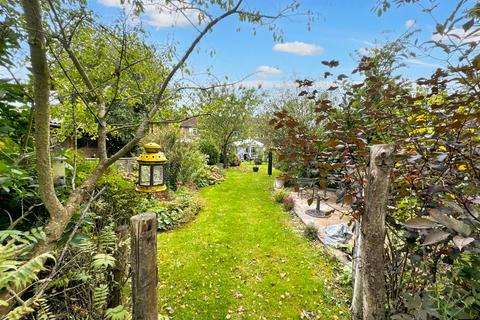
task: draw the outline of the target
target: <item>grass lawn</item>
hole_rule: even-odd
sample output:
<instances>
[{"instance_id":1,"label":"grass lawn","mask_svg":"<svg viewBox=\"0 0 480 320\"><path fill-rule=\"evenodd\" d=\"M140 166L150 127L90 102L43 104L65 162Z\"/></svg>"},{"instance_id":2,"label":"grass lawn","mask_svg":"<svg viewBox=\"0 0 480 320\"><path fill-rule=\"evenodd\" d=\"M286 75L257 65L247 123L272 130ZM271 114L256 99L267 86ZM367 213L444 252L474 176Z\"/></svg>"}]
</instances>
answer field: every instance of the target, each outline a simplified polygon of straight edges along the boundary
<instances>
[{"instance_id":1,"label":"grass lawn","mask_svg":"<svg viewBox=\"0 0 480 320\"><path fill-rule=\"evenodd\" d=\"M300 319L302 312L315 314L320 319L349 319L346 298L346 289L338 284L339 271L335 271L336 263L296 232L291 218L271 197L273 177L268 177L266 165L261 165L259 173L253 173L249 165L240 168L228 169L226 181L219 185L205 188L200 191L200 196L204 201L205 207L194 221L180 229L160 234L158 239L159 283L159 312L174 319Z\"/></svg>"}]
</instances>

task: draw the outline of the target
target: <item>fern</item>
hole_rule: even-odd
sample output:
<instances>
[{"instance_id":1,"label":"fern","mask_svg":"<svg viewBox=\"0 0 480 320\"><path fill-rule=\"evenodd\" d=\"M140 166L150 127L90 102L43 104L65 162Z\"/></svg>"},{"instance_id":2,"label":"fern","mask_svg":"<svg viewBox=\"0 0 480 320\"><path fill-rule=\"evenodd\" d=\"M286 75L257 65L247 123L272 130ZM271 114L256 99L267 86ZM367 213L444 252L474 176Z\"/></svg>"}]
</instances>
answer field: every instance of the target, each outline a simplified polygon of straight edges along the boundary
<instances>
[{"instance_id":1,"label":"fern","mask_svg":"<svg viewBox=\"0 0 480 320\"><path fill-rule=\"evenodd\" d=\"M112 256L108 254L104 254L98 253L100 254L97 254L93 257L92 266L95 269L114 267L116 259Z\"/></svg>"},{"instance_id":2,"label":"fern","mask_svg":"<svg viewBox=\"0 0 480 320\"><path fill-rule=\"evenodd\" d=\"M6 245L0 246L0 276L4 273L9 270L14 270L22 263L21 260L17 260L23 255L21 253L25 251L25 245L15 245L14 240L10 240Z\"/></svg>"},{"instance_id":3,"label":"fern","mask_svg":"<svg viewBox=\"0 0 480 320\"><path fill-rule=\"evenodd\" d=\"M29 245L30 246L34 245L40 241L45 239L46 235L42 228L34 228L29 231L24 232L17 230L4 230L0 231L0 243L1 243L8 239L14 240L16 242Z\"/></svg>"},{"instance_id":4,"label":"fern","mask_svg":"<svg viewBox=\"0 0 480 320\"><path fill-rule=\"evenodd\" d=\"M114 308L111 308L107 309L105 313L105 319L108 320L131 320L131 315L129 311L125 306L121 305L118 306Z\"/></svg>"},{"instance_id":5,"label":"fern","mask_svg":"<svg viewBox=\"0 0 480 320\"><path fill-rule=\"evenodd\" d=\"M0 289L13 286L19 287L23 287L27 286L38 279L37 274L42 271L46 269L44 264L47 259L55 259L52 255L48 253L44 253L31 259L20 265L16 260L14 264L12 264L12 261L0 261Z\"/></svg>"},{"instance_id":6,"label":"fern","mask_svg":"<svg viewBox=\"0 0 480 320\"><path fill-rule=\"evenodd\" d=\"M112 252L115 250L116 246L116 242L117 238L112 225L111 224L107 226L101 231L98 239L99 243L99 247L98 251L104 253Z\"/></svg>"},{"instance_id":7,"label":"fern","mask_svg":"<svg viewBox=\"0 0 480 320\"><path fill-rule=\"evenodd\" d=\"M107 284L102 284L100 285L94 289L93 296L93 304L94 308L97 313L100 313L106 305L109 292Z\"/></svg>"},{"instance_id":8,"label":"fern","mask_svg":"<svg viewBox=\"0 0 480 320\"><path fill-rule=\"evenodd\" d=\"M17 307L7 314L6 320L17 320L24 319L24 317L31 313L35 311L34 309L28 306L22 306L24 305Z\"/></svg>"},{"instance_id":9,"label":"fern","mask_svg":"<svg viewBox=\"0 0 480 320\"><path fill-rule=\"evenodd\" d=\"M48 305L48 301L45 299L39 299L35 302L38 306L38 311L36 319L39 320L55 320L56 318L54 314L50 311L50 306Z\"/></svg>"},{"instance_id":10,"label":"fern","mask_svg":"<svg viewBox=\"0 0 480 320\"><path fill-rule=\"evenodd\" d=\"M96 245L89 239L85 239L78 244L78 248L81 253L93 254L96 250Z\"/></svg>"}]
</instances>

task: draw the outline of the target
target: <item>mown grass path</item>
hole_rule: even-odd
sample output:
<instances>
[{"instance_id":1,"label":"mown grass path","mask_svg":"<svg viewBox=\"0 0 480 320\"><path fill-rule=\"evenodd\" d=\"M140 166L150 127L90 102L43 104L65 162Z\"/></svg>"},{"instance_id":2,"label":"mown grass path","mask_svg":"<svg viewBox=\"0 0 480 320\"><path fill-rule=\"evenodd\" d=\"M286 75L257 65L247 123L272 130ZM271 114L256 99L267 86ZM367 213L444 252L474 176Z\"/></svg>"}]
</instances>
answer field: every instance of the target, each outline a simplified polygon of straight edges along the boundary
<instances>
[{"instance_id":1,"label":"mown grass path","mask_svg":"<svg viewBox=\"0 0 480 320\"><path fill-rule=\"evenodd\" d=\"M291 217L283 211L281 206L273 202L271 195L272 178L266 175L266 166L262 166L259 173L253 173L249 167L228 170L226 182L200 190L200 196L206 205L196 219L181 229L159 234L158 244L159 278L159 309L161 313L176 319L300 319L301 314L311 312L321 319L348 319L348 313L344 294L341 287L335 284L339 274L334 269L334 262L295 231Z\"/></svg>"}]
</instances>

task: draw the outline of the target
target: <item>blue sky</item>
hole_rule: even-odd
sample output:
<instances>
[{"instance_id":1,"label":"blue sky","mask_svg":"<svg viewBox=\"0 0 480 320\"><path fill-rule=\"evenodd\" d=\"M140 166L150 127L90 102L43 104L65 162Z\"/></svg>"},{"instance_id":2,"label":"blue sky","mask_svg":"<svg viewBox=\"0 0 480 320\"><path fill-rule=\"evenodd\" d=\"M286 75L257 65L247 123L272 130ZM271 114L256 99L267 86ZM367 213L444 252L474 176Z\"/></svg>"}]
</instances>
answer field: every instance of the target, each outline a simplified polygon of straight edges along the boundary
<instances>
[{"instance_id":1,"label":"blue sky","mask_svg":"<svg viewBox=\"0 0 480 320\"><path fill-rule=\"evenodd\" d=\"M357 57L355 52L395 38L402 34L409 28L421 30L416 37L421 41L430 40L435 29L435 21L414 4L391 9L379 18L374 11L376 0L301 0L299 12L312 11L316 16L309 32L307 25L307 18L303 16L293 16L282 20L278 23L284 33L284 44L274 42L271 32L262 27L253 35L251 25L240 23L236 17L231 17L221 23L201 42L198 52L194 53L188 63L191 69L196 73L202 73L209 67L218 78L228 77L231 81L238 80L250 75L244 83L251 84L262 83L266 87L299 78L308 78L319 79L325 68L321 65L320 61L335 59L342 63L336 72L349 73L355 66ZM141 18L152 42L160 46L174 42L178 44L177 52L181 53L197 33L196 29L185 21L178 21L176 26L170 26L174 19L165 13L161 15L147 14ZM407 77L411 78L426 75L436 68L437 62L426 56L407 61L407 67L401 71ZM89 0L89 6L103 19L108 21L117 17L120 11L118 0ZM245 5L259 8L266 12L274 12L289 2L282 0L245 0ZM452 11L457 1L443 0L434 12L435 17L441 21ZM209 55L211 50L215 51L214 56ZM240 32L235 30L241 28Z\"/></svg>"},{"instance_id":2,"label":"blue sky","mask_svg":"<svg viewBox=\"0 0 480 320\"><path fill-rule=\"evenodd\" d=\"M356 51L362 52L366 49L395 38L404 33L409 28L422 30L415 36L421 41L430 40L435 29L435 21L414 4L391 9L379 18L374 11L376 0L299 0L301 5L298 12L312 11L315 15L315 19L309 31L307 27L307 18L303 15L297 15L277 21L283 31L284 43L280 44L273 40L272 33L264 28L258 28L255 36L252 31L252 25L239 22L238 17L230 17L216 26L214 30L205 37L188 61L189 68L198 76L192 78L201 81L207 81L203 75L208 68L219 80L228 77L230 82L246 78L242 83L253 86L261 83L266 88L291 86L295 78L321 79L325 68L320 61L334 59L340 61L340 66L335 72L350 74L358 58ZM184 19L166 12L160 14L151 6L140 18L147 32L149 40L160 47L175 43L177 53L181 54L197 34L196 29ZM119 17L122 9L119 0L88 0L88 6L105 22L111 22ZM430 74L436 67L438 62L428 57L420 56L407 62L407 67L401 70L402 74L410 79ZM291 2L286 0L244 0L244 5L259 9L263 12L273 13ZM453 9L458 1L452 0L439 0L434 15L439 21L443 21ZM214 49L215 55L210 54Z\"/></svg>"}]
</instances>

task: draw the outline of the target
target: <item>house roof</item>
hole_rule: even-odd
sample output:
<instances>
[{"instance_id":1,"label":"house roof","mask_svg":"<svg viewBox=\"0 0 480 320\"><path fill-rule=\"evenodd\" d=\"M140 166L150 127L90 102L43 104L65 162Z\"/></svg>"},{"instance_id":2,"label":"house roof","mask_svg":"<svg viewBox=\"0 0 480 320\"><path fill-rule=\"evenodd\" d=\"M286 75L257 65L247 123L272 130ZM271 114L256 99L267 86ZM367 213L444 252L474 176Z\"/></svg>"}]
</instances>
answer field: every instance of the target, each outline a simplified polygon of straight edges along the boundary
<instances>
[{"instance_id":1,"label":"house roof","mask_svg":"<svg viewBox=\"0 0 480 320\"><path fill-rule=\"evenodd\" d=\"M190 118L181 122L180 127L184 128L188 128L197 127L198 123L197 117L193 117L191 118Z\"/></svg>"},{"instance_id":2,"label":"house roof","mask_svg":"<svg viewBox=\"0 0 480 320\"><path fill-rule=\"evenodd\" d=\"M234 142L235 146L250 145L257 145L259 147L263 147L264 145L264 144L256 140L250 139L245 139L247 140L243 140Z\"/></svg>"}]
</instances>

